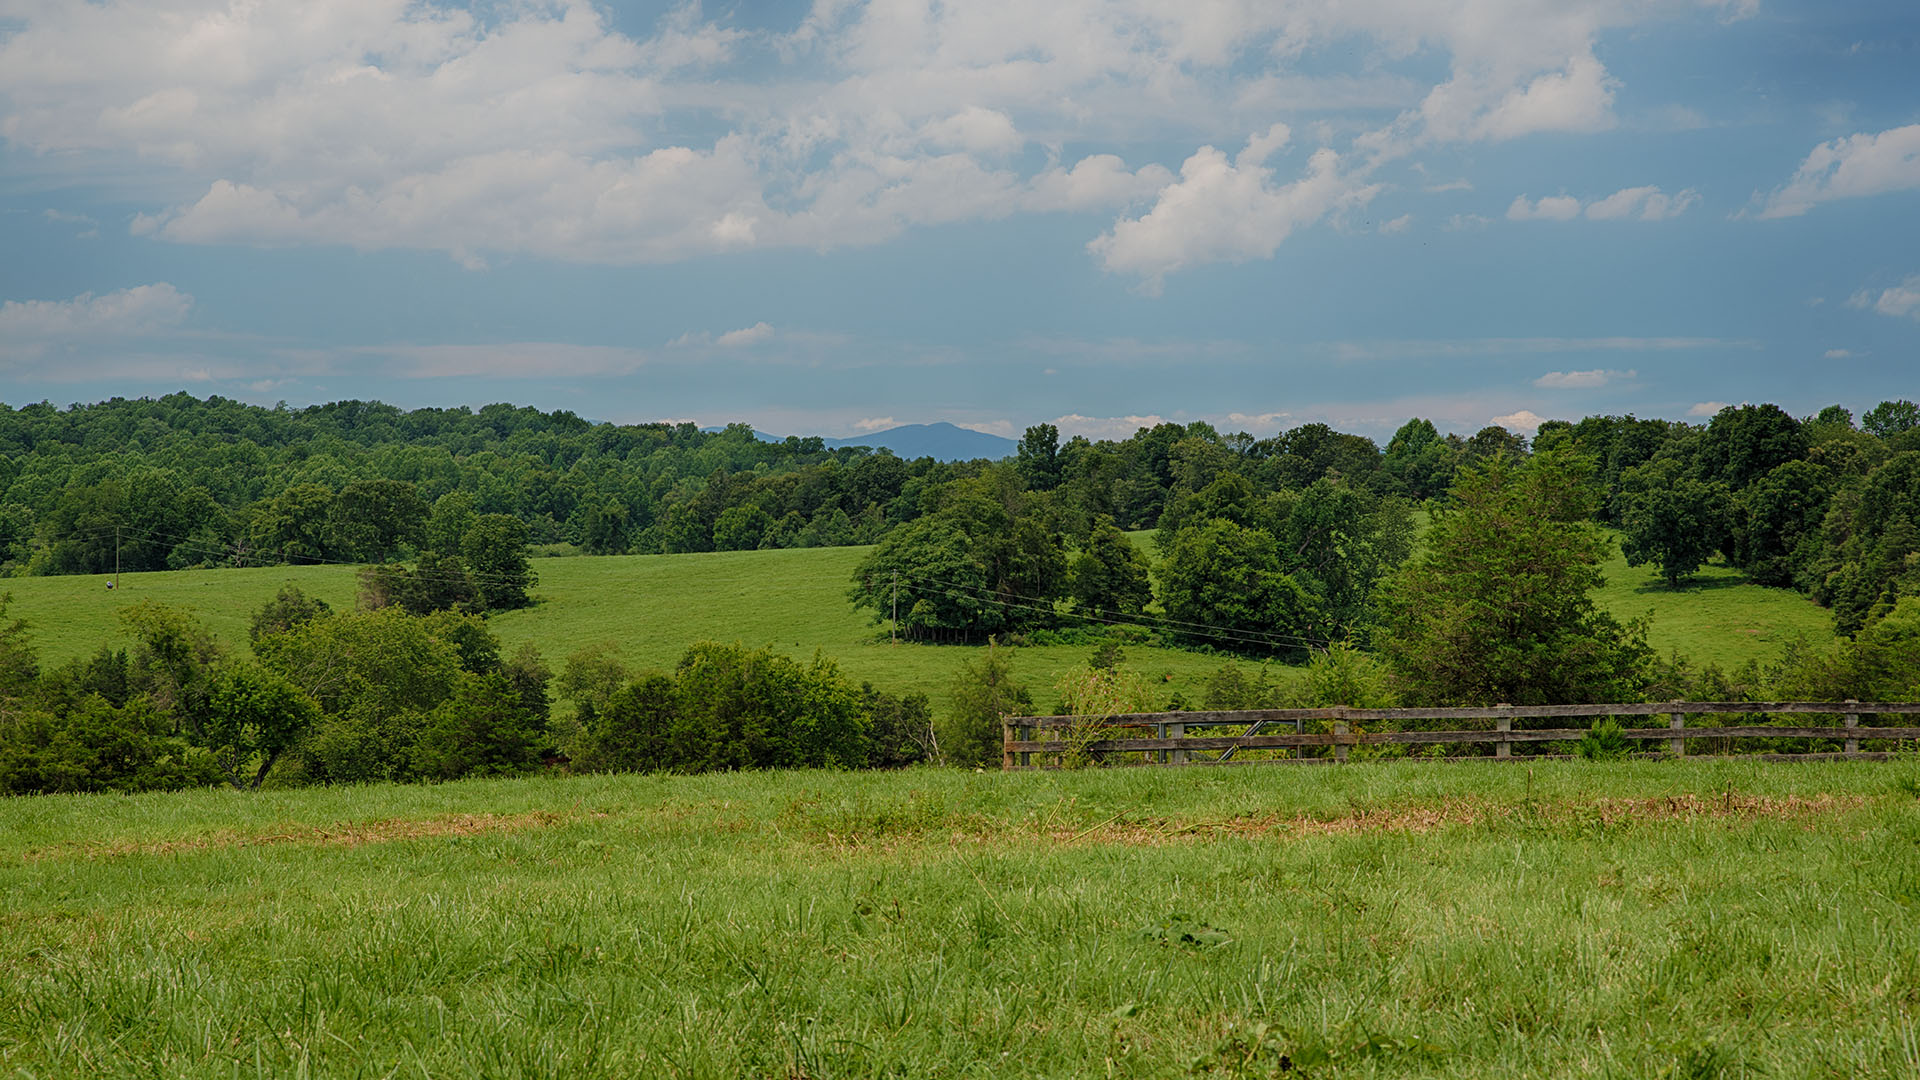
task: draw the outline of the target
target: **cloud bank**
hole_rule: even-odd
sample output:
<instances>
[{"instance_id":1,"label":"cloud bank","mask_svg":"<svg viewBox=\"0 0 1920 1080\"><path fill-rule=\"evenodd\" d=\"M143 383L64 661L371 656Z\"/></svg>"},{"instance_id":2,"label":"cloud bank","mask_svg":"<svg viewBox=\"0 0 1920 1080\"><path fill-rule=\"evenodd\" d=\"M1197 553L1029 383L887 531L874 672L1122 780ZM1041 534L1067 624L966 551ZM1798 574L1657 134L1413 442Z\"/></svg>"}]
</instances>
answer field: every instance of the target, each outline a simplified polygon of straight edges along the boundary
<instances>
[{"instance_id":1,"label":"cloud bank","mask_svg":"<svg viewBox=\"0 0 1920 1080\"><path fill-rule=\"evenodd\" d=\"M939 6L823 0L793 26L747 30L686 4L635 31L582 0L467 7L442 0L137 0L18 0L0 43L0 136L26 151L154 177L154 199L132 227L157 241L199 244L332 245L441 251L477 270L499 255L606 264L656 263L781 246L820 249L882 242L909 228L1030 213L1111 214L1087 247L1100 266L1154 288L1168 275L1204 263L1270 258L1292 233L1365 203L1377 189L1373 170L1423 147L1608 129L1619 83L1594 52L1601 33L1698 9L1694 0L1389 0L1204 5L1170 0L1062 0L1039 9L1005 0ZM1345 112L1347 135L1296 149L1281 116L1304 110ZM1650 192L1621 212L1651 218L1679 212ZM1146 144L1179 147L1169 161L1139 160ZM1859 185L1838 173L1819 182L1832 191ZM1743 3L1708 3L1738 17ZM1350 59L1327 70L1333 46Z\"/></svg>"}]
</instances>

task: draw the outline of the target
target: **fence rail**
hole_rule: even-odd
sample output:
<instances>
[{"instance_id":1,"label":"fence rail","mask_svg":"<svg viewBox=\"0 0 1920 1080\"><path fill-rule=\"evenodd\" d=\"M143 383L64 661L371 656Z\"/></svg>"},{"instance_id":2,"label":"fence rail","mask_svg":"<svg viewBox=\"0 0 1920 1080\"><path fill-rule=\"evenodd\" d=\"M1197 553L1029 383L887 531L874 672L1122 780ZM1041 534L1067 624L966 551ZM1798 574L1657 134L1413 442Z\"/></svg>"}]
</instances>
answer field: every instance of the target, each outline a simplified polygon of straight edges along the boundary
<instances>
[{"instance_id":1,"label":"fence rail","mask_svg":"<svg viewBox=\"0 0 1920 1080\"><path fill-rule=\"evenodd\" d=\"M1070 755L1083 755L1120 764L1210 765L1234 763L1239 750L1294 750L1297 756L1262 763L1343 763L1352 747L1385 744L1492 744L1494 759L1511 759L1514 743L1573 742L1588 734L1588 728L1513 728L1514 720L1666 716L1666 727L1625 729L1620 733L1630 740L1667 744L1651 756L1684 757L1688 739L1800 738L1838 741L1844 749L1754 755L1768 759L1879 759L1891 756L1887 751L1861 751L1860 741L1920 740L1920 727L1861 724L1862 717L1920 715L1920 702L1844 702L1688 702L1408 709L1327 708L1119 714L1105 717L1006 717L1003 721L1003 769L1012 770L1059 765ZM1689 716L1748 716L1755 715L1819 715L1843 717L1843 724L1828 726L1753 724L1692 727L1685 722ZM1444 720L1492 720L1494 727L1427 731L1414 726ZM1238 734L1190 733L1225 727L1245 728ZM1393 730L1361 730L1355 724L1394 724ZM1269 726L1292 726L1292 733L1262 734ZM1305 756L1307 748L1331 748L1330 756ZM1308 724L1325 725L1328 731L1307 731ZM1120 756L1138 753L1144 756L1131 762Z\"/></svg>"}]
</instances>

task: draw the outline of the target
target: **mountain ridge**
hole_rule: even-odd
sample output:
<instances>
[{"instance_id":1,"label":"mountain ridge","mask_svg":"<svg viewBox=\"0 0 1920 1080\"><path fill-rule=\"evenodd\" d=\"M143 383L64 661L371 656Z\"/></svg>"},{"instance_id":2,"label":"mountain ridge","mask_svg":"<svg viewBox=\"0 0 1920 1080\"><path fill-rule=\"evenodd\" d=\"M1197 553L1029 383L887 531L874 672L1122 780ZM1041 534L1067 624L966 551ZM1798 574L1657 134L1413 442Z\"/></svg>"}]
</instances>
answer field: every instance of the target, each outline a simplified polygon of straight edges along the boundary
<instances>
[{"instance_id":1,"label":"mountain ridge","mask_svg":"<svg viewBox=\"0 0 1920 1080\"><path fill-rule=\"evenodd\" d=\"M1017 451L1018 441L944 422L900 425L859 436L842 438L821 437L825 446L832 448L859 446L888 449L897 456L906 459L929 457L942 461L961 461L982 458L994 460L1011 456ZM755 435L765 441L782 442L786 436L772 435L755 429ZM722 427L707 427L703 431L721 431Z\"/></svg>"}]
</instances>

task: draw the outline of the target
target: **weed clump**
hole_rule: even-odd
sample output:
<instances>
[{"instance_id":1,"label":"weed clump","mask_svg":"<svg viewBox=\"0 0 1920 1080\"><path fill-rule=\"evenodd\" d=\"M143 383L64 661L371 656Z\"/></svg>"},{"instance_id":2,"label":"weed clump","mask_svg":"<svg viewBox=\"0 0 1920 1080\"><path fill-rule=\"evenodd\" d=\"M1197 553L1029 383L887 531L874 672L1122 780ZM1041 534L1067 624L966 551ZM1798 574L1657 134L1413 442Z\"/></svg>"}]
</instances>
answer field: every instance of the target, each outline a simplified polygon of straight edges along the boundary
<instances>
[{"instance_id":1,"label":"weed clump","mask_svg":"<svg viewBox=\"0 0 1920 1080\"><path fill-rule=\"evenodd\" d=\"M1575 745L1575 753L1584 760L1605 762L1622 760L1631 753L1632 743L1626 736L1620 724L1613 717L1605 717L1591 723L1588 730Z\"/></svg>"}]
</instances>

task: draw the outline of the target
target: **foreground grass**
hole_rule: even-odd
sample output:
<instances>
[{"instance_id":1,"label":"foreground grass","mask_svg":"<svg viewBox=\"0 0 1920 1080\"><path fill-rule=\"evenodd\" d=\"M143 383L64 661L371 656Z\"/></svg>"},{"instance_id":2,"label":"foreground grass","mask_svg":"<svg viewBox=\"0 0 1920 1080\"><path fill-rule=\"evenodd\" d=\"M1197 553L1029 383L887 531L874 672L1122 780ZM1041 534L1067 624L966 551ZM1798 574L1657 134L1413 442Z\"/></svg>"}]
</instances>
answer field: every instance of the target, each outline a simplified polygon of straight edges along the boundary
<instances>
[{"instance_id":1,"label":"foreground grass","mask_svg":"<svg viewBox=\"0 0 1920 1080\"><path fill-rule=\"evenodd\" d=\"M1658 763L1436 764L1004 775L937 772L586 778L260 793L13 799L0 812L0 1070L10 1075L644 1076L1279 1076L1285 1064L1308 1076L1914 1076L1920 1069L1920 763L1776 765L1723 760Z\"/></svg>"}]
</instances>

